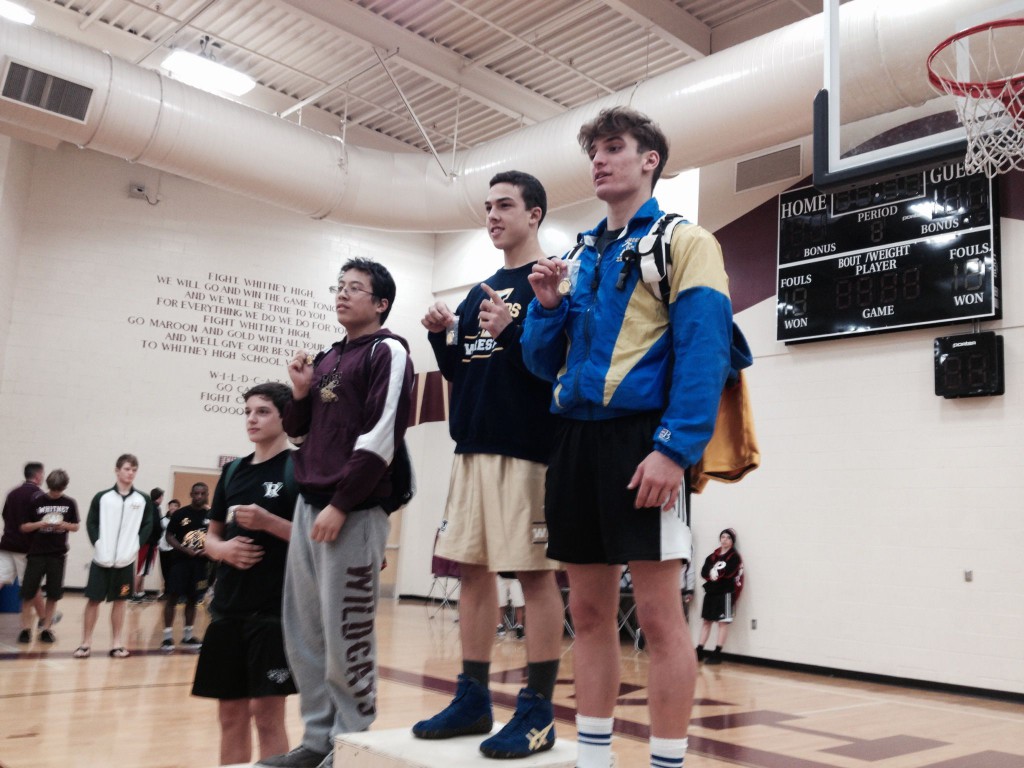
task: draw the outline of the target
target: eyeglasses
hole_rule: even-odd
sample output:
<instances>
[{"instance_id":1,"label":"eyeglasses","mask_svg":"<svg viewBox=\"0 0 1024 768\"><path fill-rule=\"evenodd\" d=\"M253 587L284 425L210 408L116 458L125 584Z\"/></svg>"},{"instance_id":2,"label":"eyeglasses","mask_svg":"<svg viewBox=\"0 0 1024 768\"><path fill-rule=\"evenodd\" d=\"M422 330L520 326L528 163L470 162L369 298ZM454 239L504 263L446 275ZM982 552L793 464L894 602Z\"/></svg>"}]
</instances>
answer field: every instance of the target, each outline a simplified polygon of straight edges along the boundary
<instances>
[{"instance_id":1,"label":"eyeglasses","mask_svg":"<svg viewBox=\"0 0 1024 768\"><path fill-rule=\"evenodd\" d=\"M340 294L344 296L349 297L359 293L365 293L376 298L376 295L370 290L340 282L339 284L330 286L329 290L331 294Z\"/></svg>"}]
</instances>

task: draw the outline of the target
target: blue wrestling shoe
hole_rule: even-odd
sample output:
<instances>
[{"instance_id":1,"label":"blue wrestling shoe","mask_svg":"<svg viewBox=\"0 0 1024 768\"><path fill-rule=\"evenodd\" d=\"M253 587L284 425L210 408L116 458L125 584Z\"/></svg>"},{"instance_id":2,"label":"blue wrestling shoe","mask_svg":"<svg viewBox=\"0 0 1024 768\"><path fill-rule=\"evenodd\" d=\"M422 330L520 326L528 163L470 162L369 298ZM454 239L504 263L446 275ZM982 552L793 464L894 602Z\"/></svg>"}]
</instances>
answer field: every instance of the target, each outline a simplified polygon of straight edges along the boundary
<instances>
[{"instance_id":1,"label":"blue wrestling shoe","mask_svg":"<svg viewBox=\"0 0 1024 768\"><path fill-rule=\"evenodd\" d=\"M424 739L445 739L465 735L489 733L493 725L492 705L489 691L472 678L460 673L455 697L443 711L429 719L418 722L412 728L413 736Z\"/></svg>"},{"instance_id":2,"label":"blue wrestling shoe","mask_svg":"<svg viewBox=\"0 0 1024 768\"><path fill-rule=\"evenodd\" d=\"M519 691L514 717L498 733L484 741L479 748L486 757L498 759L522 758L551 749L555 742L555 733L552 702L529 688L524 688Z\"/></svg>"}]
</instances>

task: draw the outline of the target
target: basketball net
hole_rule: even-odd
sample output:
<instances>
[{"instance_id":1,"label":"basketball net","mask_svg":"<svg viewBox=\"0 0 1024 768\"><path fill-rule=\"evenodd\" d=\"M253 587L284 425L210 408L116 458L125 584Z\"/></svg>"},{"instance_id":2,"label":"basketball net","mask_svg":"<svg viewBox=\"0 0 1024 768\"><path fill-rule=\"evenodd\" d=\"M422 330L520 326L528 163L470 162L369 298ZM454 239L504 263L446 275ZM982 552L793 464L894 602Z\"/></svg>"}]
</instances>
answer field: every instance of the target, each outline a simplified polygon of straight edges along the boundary
<instances>
[{"instance_id":1,"label":"basketball net","mask_svg":"<svg viewBox=\"0 0 1024 768\"><path fill-rule=\"evenodd\" d=\"M957 33L938 45L928 57L927 64L930 82L935 89L954 97L956 109L967 136L965 170L969 173L983 173L990 178L1012 170L1024 170L1024 19L1004 19L984 23Z\"/></svg>"}]
</instances>

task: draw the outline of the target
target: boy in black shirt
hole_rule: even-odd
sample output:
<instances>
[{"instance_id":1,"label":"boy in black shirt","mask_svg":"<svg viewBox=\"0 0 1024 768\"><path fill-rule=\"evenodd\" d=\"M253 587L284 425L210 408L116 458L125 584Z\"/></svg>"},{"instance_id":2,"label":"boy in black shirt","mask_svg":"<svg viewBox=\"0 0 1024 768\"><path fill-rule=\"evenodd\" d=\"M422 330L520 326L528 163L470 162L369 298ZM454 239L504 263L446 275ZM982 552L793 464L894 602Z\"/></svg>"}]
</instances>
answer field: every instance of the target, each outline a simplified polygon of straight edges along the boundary
<instances>
[{"instance_id":1,"label":"boy in black shirt","mask_svg":"<svg viewBox=\"0 0 1024 768\"><path fill-rule=\"evenodd\" d=\"M207 505L209 490L205 483L196 482L190 490L191 504L180 509L171 516L166 532L166 541L172 548L169 573L166 578L166 600L164 608L164 625L163 638L160 649L171 653L175 648L172 636L175 610L179 597L185 597L184 622L182 646L190 650L198 650L203 642L194 636L193 631L197 603L202 599L209 585L209 563L205 551L208 517Z\"/></svg>"},{"instance_id":2,"label":"boy in black shirt","mask_svg":"<svg viewBox=\"0 0 1024 768\"><path fill-rule=\"evenodd\" d=\"M297 693L285 655L281 619L282 589L296 495L290 452L282 423L282 411L291 398L291 388L279 383L263 383L245 393L246 429L256 451L226 466L214 494L206 540L206 556L218 562L216 584L210 609L214 619L207 630L195 675L192 695L218 699L221 730L220 764L248 763L251 759L251 720L256 724L261 758L287 752L288 742L285 727L285 696Z\"/></svg>"},{"instance_id":3,"label":"boy in black shirt","mask_svg":"<svg viewBox=\"0 0 1024 768\"><path fill-rule=\"evenodd\" d=\"M504 253L504 267L471 290L454 314L442 301L431 306L422 320L443 376L453 383L450 432L457 446L444 518L434 554L461 563L461 587L459 608L462 667L454 701L437 715L416 723L411 730L417 738L438 739L491 732L493 717L488 681L494 634L495 572L514 571L523 588L527 623L527 684L518 695L515 717L498 733L482 741L479 749L485 756L500 759L525 757L554 747L555 737L552 702L561 651L563 605L554 574L560 565L546 556L547 530L544 514L544 483L556 418L549 412L550 385L529 373L523 362L520 340L527 307L535 295L528 279L537 260L545 257L537 236L547 205L545 189L535 177L515 170L493 176L485 203L487 231L493 245Z\"/></svg>"},{"instance_id":4,"label":"boy in black shirt","mask_svg":"<svg viewBox=\"0 0 1024 768\"><path fill-rule=\"evenodd\" d=\"M44 576L46 580L46 605L39 638L44 643L55 643L52 627L57 603L62 597L66 556L68 549L68 533L78 530L80 521L75 500L62 494L70 480L65 470L58 469L50 472L46 479L48 491L33 500L33 521L22 523L21 532L31 533L24 582L19 593L23 602L22 615L22 629L18 637L19 642L30 642L33 605Z\"/></svg>"}]
</instances>

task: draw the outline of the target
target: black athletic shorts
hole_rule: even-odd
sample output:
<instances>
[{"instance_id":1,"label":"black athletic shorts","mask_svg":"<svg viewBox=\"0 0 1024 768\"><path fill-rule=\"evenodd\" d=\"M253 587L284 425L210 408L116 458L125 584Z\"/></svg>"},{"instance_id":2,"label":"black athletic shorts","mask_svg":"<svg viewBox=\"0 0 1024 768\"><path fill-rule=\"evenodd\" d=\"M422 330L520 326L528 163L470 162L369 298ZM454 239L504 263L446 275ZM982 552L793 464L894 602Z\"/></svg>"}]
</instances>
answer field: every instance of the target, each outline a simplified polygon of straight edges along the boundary
<instances>
[{"instance_id":1,"label":"black athletic shorts","mask_svg":"<svg viewBox=\"0 0 1024 768\"><path fill-rule=\"evenodd\" d=\"M134 588L134 563L121 567L103 567L92 561L85 591L85 595L88 600L99 602L126 600L131 596Z\"/></svg>"},{"instance_id":2,"label":"black athletic shorts","mask_svg":"<svg viewBox=\"0 0 1024 768\"><path fill-rule=\"evenodd\" d=\"M166 590L168 594L196 601L201 600L208 586L208 576L209 562L206 557L184 557L180 559L173 560L169 572L166 577Z\"/></svg>"},{"instance_id":3,"label":"black athletic shorts","mask_svg":"<svg viewBox=\"0 0 1024 768\"><path fill-rule=\"evenodd\" d=\"M653 449L653 438L661 420L658 413L643 414L601 421L558 420L553 451L546 477L545 513L549 536L547 555L550 559L577 564L623 564L633 561L663 561L673 559L689 559L691 538L688 526L688 483L685 479L675 507L666 512L657 507L635 509L636 491L627 487L638 465Z\"/></svg>"},{"instance_id":4,"label":"black athletic shorts","mask_svg":"<svg viewBox=\"0 0 1024 768\"><path fill-rule=\"evenodd\" d=\"M28 554L27 559L24 580L20 592L20 597L23 602L33 599L39 590L45 575L46 582L46 597L50 600L60 600L63 596L63 584L65 571L66 555L36 555Z\"/></svg>"},{"instance_id":5,"label":"black athletic shorts","mask_svg":"<svg viewBox=\"0 0 1024 768\"><path fill-rule=\"evenodd\" d=\"M205 634L196 670L192 693L196 696L226 700L291 695L297 691L285 654L282 627L279 619L272 617L251 617L247 618L217 618L209 625Z\"/></svg>"},{"instance_id":6,"label":"black athletic shorts","mask_svg":"<svg viewBox=\"0 0 1024 768\"><path fill-rule=\"evenodd\" d=\"M720 594L711 594L705 593L701 613L702 619L712 622L731 623L733 620L733 593L728 592Z\"/></svg>"}]
</instances>

